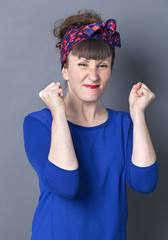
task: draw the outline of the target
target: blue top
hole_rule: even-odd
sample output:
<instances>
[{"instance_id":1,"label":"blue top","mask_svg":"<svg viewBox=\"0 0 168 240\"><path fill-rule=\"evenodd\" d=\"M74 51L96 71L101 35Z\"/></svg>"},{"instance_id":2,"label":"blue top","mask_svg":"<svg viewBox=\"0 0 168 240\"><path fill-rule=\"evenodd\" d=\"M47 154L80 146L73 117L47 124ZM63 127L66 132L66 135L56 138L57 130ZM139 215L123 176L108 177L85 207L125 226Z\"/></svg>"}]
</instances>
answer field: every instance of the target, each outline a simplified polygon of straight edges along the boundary
<instances>
[{"instance_id":1,"label":"blue top","mask_svg":"<svg viewBox=\"0 0 168 240\"><path fill-rule=\"evenodd\" d=\"M40 193L39 202L36 209L32 225L32 240L126 240L127 207L126 181L131 188L140 193L151 193L156 187L158 179L158 167L157 158L153 165L146 167L139 167L134 165L131 160L133 141L133 123L129 112L113 110L108 108L108 119L103 123L97 126L89 127L81 126L68 121L74 147L78 162L79 167L74 170L66 170L55 165L48 160L51 138L52 115L48 107L41 110L31 113L24 117L23 129L25 152L30 163L37 173L39 180Z\"/></svg>"}]
</instances>

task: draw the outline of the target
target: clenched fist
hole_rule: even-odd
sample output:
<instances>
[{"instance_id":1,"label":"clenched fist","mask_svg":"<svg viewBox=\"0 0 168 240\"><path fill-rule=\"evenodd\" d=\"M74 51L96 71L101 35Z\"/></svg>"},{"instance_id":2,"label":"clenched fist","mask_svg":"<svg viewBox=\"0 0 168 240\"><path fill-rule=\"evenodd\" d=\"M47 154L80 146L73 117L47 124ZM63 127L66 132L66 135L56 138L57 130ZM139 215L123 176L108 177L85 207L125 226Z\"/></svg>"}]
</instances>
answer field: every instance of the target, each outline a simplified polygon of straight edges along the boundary
<instances>
[{"instance_id":1,"label":"clenched fist","mask_svg":"<svg viewBox=\"0 0 168 240\"><path fill-rule=\"evenodd\" d=\"M53 82L48 85L41 91L39 92L39 96L44 102L48 107L50 109L51 113L55 112L59 109L64 109L65 111L65 103L63 97L63 90L60 82Z\"/></svg>"}]
</instances>

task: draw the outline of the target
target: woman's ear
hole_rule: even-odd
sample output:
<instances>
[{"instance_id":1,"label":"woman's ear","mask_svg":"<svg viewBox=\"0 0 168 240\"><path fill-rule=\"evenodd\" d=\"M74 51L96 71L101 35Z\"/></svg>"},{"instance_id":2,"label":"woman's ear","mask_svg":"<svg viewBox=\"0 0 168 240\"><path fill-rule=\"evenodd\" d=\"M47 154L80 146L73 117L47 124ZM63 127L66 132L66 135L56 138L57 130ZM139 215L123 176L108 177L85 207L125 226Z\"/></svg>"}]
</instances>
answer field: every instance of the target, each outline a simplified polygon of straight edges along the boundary
<instances>
[{"instance_id":1,"label":"woman's ear","mask_svg":"<svg viewBox=\"0 0 168 240\"><path fill-rule=\"evenodd\" d=\"M63 67L62 69L62 73L64 80L69 80L67 67Z\"/></svg>"}]
</instances>

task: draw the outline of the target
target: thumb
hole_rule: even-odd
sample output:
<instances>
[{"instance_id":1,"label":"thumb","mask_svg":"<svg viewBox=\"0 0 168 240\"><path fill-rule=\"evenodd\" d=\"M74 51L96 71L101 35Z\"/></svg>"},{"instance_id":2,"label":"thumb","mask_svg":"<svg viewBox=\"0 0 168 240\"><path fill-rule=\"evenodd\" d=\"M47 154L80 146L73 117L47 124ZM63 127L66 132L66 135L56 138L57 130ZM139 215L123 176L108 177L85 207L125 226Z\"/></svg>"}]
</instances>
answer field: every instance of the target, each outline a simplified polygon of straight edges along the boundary
<instances>
[{"instance_id":1,"label":"thumb","mask_svg":"<svg viewBox=\"0 0 168 240\"><path fill-rule=\"evenodd\" d=\"M133 90L136 91L139 89L140 89L140 88L142 84L143 83L139 82L133 86Z\"/></svg>"}]
</instances>

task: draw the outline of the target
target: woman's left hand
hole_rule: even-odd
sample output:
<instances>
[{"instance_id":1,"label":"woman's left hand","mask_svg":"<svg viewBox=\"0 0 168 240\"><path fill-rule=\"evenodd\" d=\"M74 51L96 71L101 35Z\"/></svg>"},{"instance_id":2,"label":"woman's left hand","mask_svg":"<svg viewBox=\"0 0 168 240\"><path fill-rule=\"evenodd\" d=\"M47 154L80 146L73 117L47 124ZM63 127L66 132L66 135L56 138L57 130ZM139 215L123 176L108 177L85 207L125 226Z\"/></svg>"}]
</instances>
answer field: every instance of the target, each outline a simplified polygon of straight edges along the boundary
<instances>
[{"instance_id":1,"label":"woman's left hand","mask_svg":"<svg viewBox=\"0 0 168 240\"><path fill-rule=\"evenodd\" d=\"M134 113L135 111L139 111L144 113L144 112L146 108L155 97L155 94L144 84L140 82L136 83L138 84L133 85L132 89L131 89L129 97L130 113Z\"/></svg>"}]
</instances>

